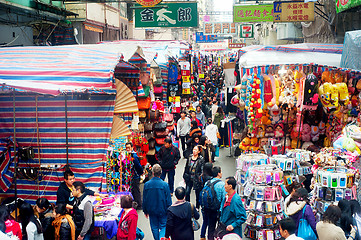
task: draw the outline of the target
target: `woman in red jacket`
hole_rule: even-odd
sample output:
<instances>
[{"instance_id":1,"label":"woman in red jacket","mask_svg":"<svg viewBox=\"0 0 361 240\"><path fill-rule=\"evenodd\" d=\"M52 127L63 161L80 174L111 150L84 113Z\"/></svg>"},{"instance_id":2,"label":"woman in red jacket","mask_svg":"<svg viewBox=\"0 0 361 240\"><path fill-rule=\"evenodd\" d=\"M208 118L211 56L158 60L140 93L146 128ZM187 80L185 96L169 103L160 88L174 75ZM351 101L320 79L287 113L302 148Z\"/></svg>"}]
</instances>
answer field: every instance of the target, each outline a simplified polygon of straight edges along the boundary
<instances>
[{"instance_id":1,"label":"woman in red jacket","mask_svg":"<svg viewBox=\"0 0 361 240\"><path fill-rule=\"evenodd\" d=\"M121 206L123 209L119 222L117 234L117 240L135 240L136 238L136 231L137 227L138 215L136 211L132 206L133 205L133 201L132 197L128 195L124 195L121 199Z\"/></svg>"}]
</instances>

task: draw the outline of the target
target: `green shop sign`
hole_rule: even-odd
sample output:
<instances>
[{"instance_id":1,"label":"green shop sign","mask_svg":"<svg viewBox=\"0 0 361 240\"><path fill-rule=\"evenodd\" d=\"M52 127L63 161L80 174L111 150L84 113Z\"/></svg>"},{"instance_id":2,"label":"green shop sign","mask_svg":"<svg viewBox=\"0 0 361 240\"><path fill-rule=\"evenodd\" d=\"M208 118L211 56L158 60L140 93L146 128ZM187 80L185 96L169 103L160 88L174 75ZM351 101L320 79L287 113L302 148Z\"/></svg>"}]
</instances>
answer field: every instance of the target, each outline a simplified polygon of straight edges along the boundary
<instances>
[{"instance_id":1,"label":"green shop sign","mask_svg":"<svg viewBox=\"0 0 361 240\"><path fill-rule=\"evenodd\" d=\"M233 22L272 22L274 21L273 14L273 4L267 4L265 5L235 5L234 7L233 18Z\"/></svg>"},{"instance_id":2,"label":"green shop sign","mask_svg":"<svg viewBox=\"0 0 361 240\"><path fill-rule=\"evenodd\" d=\"M197 2L187 2L181 3L177 2L173 3L168 2L164 2L158 6L153 8L149 7L141 7L139 4L135 9L135 28L148 27L198 27L198 21Z\"/></svg>"},{"instance_id":3,"label":"green shop sign","mask_svg":"<svg viewBox=\"0 0 361 240\"><path fill-rule=\"evenodd\" d=\"M357 6L361 5L361 0L336 0L336 9L337 13L339 13L341 12Z\"/></svg>"}]
</instances>

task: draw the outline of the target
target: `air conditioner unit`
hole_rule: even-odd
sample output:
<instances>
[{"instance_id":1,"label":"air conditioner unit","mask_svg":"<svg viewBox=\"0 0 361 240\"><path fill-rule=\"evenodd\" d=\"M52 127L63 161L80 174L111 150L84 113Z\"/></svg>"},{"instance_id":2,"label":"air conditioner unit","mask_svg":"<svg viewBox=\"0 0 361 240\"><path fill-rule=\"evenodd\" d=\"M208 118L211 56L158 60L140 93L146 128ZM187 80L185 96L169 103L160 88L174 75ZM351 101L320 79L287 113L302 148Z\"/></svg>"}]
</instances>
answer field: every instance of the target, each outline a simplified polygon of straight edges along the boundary
<instances>
[{"instance_id":1,"label":"air conditioner unit","mask_svg":"<svg viewBox=\"0 0 361 240\"><path fill-rule=\"evenodd\" d=\"M301 29L296 27L294 23L278 23L277 26L277 39L280 40L299 40L303 38L302 30Z\"/></svg>"}]
</instances>

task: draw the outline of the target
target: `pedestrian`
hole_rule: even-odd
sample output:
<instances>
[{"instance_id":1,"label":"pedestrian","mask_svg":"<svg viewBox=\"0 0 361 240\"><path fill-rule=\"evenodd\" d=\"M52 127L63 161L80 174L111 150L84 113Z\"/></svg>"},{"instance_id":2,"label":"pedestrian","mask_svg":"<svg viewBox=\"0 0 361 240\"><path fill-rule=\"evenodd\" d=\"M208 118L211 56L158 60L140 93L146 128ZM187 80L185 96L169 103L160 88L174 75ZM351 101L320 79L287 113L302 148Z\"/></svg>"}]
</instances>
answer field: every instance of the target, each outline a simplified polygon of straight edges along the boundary
<instances>
[{"instance_id":1,"label":"pedestrian","mask_svg":"<svg viewBox=\"0 0 361 240\"><path fill-rule=\"evenodd\" d=\"M54 234L55 240L75 240L75 233L76 229L75 224L72 217L67 213L66 205L64 204L59 204L55 206L54 211L55 219L52 224L55 230L54 229ZM46 238L49 239L54 239L52 238Z\"/></svg>"},{"instance_id":2,"label":"pedestrian","mask_svg":"<svg viewBox=\"0 0 361 240\"><path fill-rule=\"evenodd\" d=\"M197 135L193 136L195 137L190 138L187 142L187 147L185 153L184 151L184 156L187 160L189 158L193 151L193 149L194 147L199 145L200 139L201 138Z\"/></svg>"},{"instance_id":3,"label":"pedestrian","mask_svg":"<svg viewBox=\"0 0 361 240\"><path fill-rule=\"evenodd\" d=\"M361 210L360 205L357 200L349 200L343 199L338 202L338 206L341 210L342 213L340 218L339 225L344 232L347 239L349 237L352 229L352 226L356 226L357 228L355 239L358 240L360 239L360 235L359 230L360 220L361 220L359 215L360 211Z\"/></svg>"},{"instance_id":4,"label":"pedestrian","mask_svg":"<svg viewBox=\"0 0 361 240\"><path fill-rule=\"evenodd\" d=\"M221 204L221 209L220 222L223 223L226 228L227 233L235 233L241 237L242 237L242 225L245 221L247 217L245 208L244 208L241 197L237 194L235 190L237 183L234 177L227 177L224 188L227 193Z\"/></svg>"},{"instance_id":5,"label":"pedestrian","mask_svg":"<svg viewBox=\"0 0 361 240\"><path fill-rule=\"evenodd\" d=\"M201 176L202 172L203 174L204 158L200 155L201 149L202 151L201 146L195 146L193 149L193 153L187 160L184 171L183 176L183 178L186 184L186 201L190 201L190 195L192 188L195 190L196 198L196 208L199 208L199 196L200 190L202 189Z\"/></svg>"},{"instance_id":6,"label":"pedestrian","mask_svg":"<svg viewBox=\"0 0 361 240\"><path fill-rule=\"evenodd\" d=\"M202 189L207 181L212 179L213 178L212 167L213 169L213 164L211 163L205 163L203 168L203 172L201 176ZM205 214L203 206L202 207L203 222L202 225L201 232L200 236L201 240L205 240L205 236L208 225L208 219ZM201 197L201 192L200 194L200 199Z\"/></svg>"},{"instance_id":7,"label":"pedestrian","mask_svg":"<svg viewBox=\"0 0 361 240\"><path fill-rule=\"evenodd\" d=\"M291 218L284 218L286 219L282 219L279 223L280 231L281 236L286 240L303 240L303 238L297 237L295 233L296 229L296 225L293 219Z\"/></svg>"},{"instance_id":8,"label":"pedestrian","mask_svg":"<svg viewBox=\"0 0 361 240\"><path fill-rule=\"evenodd\" d=\"M76 240L89 240L92 232L94 228L94 211L91 199L85 192L85 186L81 181L77 181L73 183L74 187L72 193L75 198L75 203L73 209L73 215L74 221L76 228Z\"/></svg>"},{"instance_id":9,"label":"pedestrian","mask_svg":"<svg viewBox=\"0 0 361 240\"><path fill-rule=\"evenodd\" d=\"M201 154L203 157L205 162L213 162L212 157L213 156L215 152L215 148L211 142L209 140L207 136L204 135L200 137L199 145L200 144L202 148Z\"/></svg>"},{"instance_id":10,"label":"pedestrian","mask_svg":"<svg viewBox=\"0 0 361 240\"><path fill-rule=\"evenodd\" d=\"M10 215L8 207L5 205L1 205L0 208L0 230L4 233L10 238L19 239L17 240L22 240L22 231L19 223L14 220L10 219ZM0 236L2 240L4 236Z\"/></svg>"},{"instance_id":11,"label":"pedestrian","mask_svg":"<svg viewBox=\"0 0 361 240\"><path fill-rule=\"evenodd\" d=\"M53 212L53 207L46 198L38 198L36 202L35 208L39 216L39 220L40 220L42 226L44 239L52 239L54 235L54 228L52 225L53 220L54 222L55 216Z\"/></svg>"},{"instance_id":12,"label":"pedestrian","mask_svg":"<svg viewBox=\"0 0 361 240\"><path fill-rule=\"evenodd\" d=\"M215 238L214 234L218 218L220 212L220 208L221 204L226 196L225 185L223 181L221 181L222 175L221 167L219 166L213 166L212 171L212 176L213 178L205 183L205 186L208 186L210 190L214 190L217 199L211 199L213 204L211 205L213 206L207 206L203 205L202 208L202 212L204 213L203 218L204 220L205 218L208 223L208 238L206 239L212 240ZM202 195L201 198L203 198Z\"/></svg>"},{"instance_id":13,"label":"pedestrian","mask_svg":"<svg viewBox=\"0 0 361 240\"><path fill-rule=\"evenodd\" d=\"M133 198L129 195L123 195L121 198L121 207L123 210L119 220L117 235L117 240L135 240L136 238L136 231L137 227L138 217L137 211L133 208Z\"/></svg>"},{"instance_id":14,"label":"pedestrian","mask_svg":"<svg viewBox=\"0 0 361 240\"><path fill-rule=\"evenodd\" d=\"M174 183L175 169L177 164L180 159L180 154L179 149L174 147L172 143L172 139L168 136L164 141L164 145L161 147L156 156L160 165L162 168L162 175L160 176L162 180L165 180L166 175L168 175L168 182L169 186L170 194L173 195L174 187Z\"/></svg>"},{"instance_id":15,"label":"pedestrian","mask_svg":"<svg viewBox=\"0 0 361 240\"><path fill-rule=\"evenodd\" d=\"M191 123L191 128L189 133L189 137L194 138L196 136L200 137L202 135L202 131L198 126L198 125L197 121L192 120Z\"/></svg>"},{"instance_id":16,"label":"pedestrian","mask_svg":"<svg viewBox=\"0 0 361 240\"><path fill-rule=\"evenodd\" d=\"M186 112L184 111L183 111L180 113L181 117L177 122L177 135L179 138L180 139L183 153L185 152L186 146L187 136L188 138L191 127L191 120L186 116ZM183 156L184 158L184 153Z\"/></svg>"},{"instance_id":17,"label":"pedestrian","mask_svg":"<svg viewBox=\"0 0 361 240\"><path fill-rule=\"evenodd\" d=\"M201 122L196 116L196 112L192 110L191 112L190 110L191 122L191 128L195 126L198 128L199 127L201 129L203 127ZM196 123L196 125L192 122L195 121ZM191 130L192 132L192 129Z\"/></svg>"},{"instance_id":18,"label":"pedestrian","mask_svg":"<svg viewBox=\"0 0 361 240\"><path fill-rule=\"evenodd\" d=\"M307 190L304 188L300 188L296 190L296 191L291 197L285 209L285 214L290 217L295 221L296 227L296 234L298 237L298 229L299 223L301 218L304 218L309 224L313 230L315 234L316 235L317 235L316 228L316 222L315 217L313 213L312 208L309 203L308 194Z\"/></svg>"},{"instance_id":19,"label":"pedestrian","mask_svg":"<svg viewBox=\"0 0 361 240\"><path fill-rule=\"evenodd\" d=\"M341 210L338 206L334 205L329 205L331 206L328 206L323 216L323 217L322 221L318 222L316 227L319 240L346 240L346 237L344 232L337 224L341 216ZM356 227L352 225L350 233L350 238L349 236L348 240L352 240L355 239L356 233L357 228Z\"/></svg>"},{"instance_id":20,"label":"pedestrian","mask_svg":"<svg viewBox=\"0 0 361 240\"><path fill-rule=\"evenodd\" d=\"M166 228L165 239L180 240L194 240L194 232L192 226L192 222L191 218L199 219L200 216L197 210L192 203L185 200L185 189L182 187L177 187L175 191L175 195L178 200L170 206L167 211L167 217Z\"/></svg>"},{"instance_id":21,"label":"pedestrian","mask_svg":"<svg viewBox=\"0 0 361 240\"><path fill-rule=\"evenodd\" d=\"M213 120L214 124L217 126L218 130L220 133L220 137L219 142L221 146L224 146L225 142L225 136L223 136L227 133L224 130L224 128L221 129L221 122L225 117L225 115L222 108L220 107L218 107Z\"/></svg>"},{"instance_id":22,"label":"pedestrian","mask_svg":"<svg viewBox=\"0 0 361 240\"><path fill-rule=\"evenodd\" d=\"M208 124L206 128L205 134L215 149L214 150L212 153L212 161L213 163L216 155L216 149L218 146L218 136L220 136L218 129L218 127L214 124L213 123L212 118L208 118Z\"/></svg>"},{"instance_id":23,"label":"pedestrian","mask_svg":"<svg viewBox=\"0 0 361 240\"><path fill-rule=\"evenodd\" d=\"M361 238L361 232L360 234L361 226L361 208L360 203L356 200L350 200L351 208L351 212L353 219L353 225L357 227L356 235L355 239L358 240L360 240Z\"/></svg>"},{"instance_id":24,"label":"pedestrian","mask_svg":"<svg viewBox=\"0 0 361 240\"><path fill-rule=\"evenodd\" d=\"M160 177L162 173L162 167L158 164L154 164L152 170L153 174L153 178L144 184L143 197L143 211L145 215L150 221L150 225L153 236L155 240L160 240L160 238L164 237L166 228L167 215L166 215L168 207L172 204L168 183L164 182Z\"/></svg>"},{"instance_id":25,"label":"pedestrian","mask_svg":"<svg viewBox=\"0 0 361 240\"><path fill-rule=\"evenodd\" d=\"M196 118L200 120L202 128L204 128L206 123L205 116L206 115L202 112L201 107L199 104L196 109Z\"/></svg>"},{"instance_id":26,"label":"pedestrian","mask_svg":"<svg viewBox=\"0 0 361 240\"><path fill-rule=\"evenodd\" d=\"M131 192L134 198L134 200L137 204L136 209L141 209L142 208L142 204L140 188L140 177L143 173L143 168L140 163L139 158L137 155L137 153L133 151L133 143L129 142L125 144L126 150L126 157L125 161L127 161L127 163L123 165L122 169L123 171L123 175L130 175L131 177ZM130 166L128 169L124 167L126 166ZM126 171L130 171L128 173L124 172ZM127 176L123 176L124 179Z\"/></svg>"},{"instance_id":27,"label":"pedestrian","mask_svg":"<svg viewBox=\"0 0 361 240\"><path fill-rule=\"evenodd\" d=\"M25 202L20 206L19 211L20 217L22 225L23 238L21 239L26 240L44 240L42 228L40 221L34 214L34 210L30 204L26 202Z\"/></svg>"}]
</instances>

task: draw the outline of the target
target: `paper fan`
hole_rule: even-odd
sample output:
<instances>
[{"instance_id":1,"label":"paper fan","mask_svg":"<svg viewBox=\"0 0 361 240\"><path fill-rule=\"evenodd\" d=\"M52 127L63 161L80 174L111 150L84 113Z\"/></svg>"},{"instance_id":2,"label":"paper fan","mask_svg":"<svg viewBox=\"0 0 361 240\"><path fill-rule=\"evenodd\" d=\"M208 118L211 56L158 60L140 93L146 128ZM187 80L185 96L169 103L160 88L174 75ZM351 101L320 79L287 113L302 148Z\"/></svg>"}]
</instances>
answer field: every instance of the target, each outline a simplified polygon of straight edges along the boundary
<instances>
[{"instance_id":1,"label":"paper fan","mask_svg":"<svg viewBox=\"0 0 361 240\"><path fill-rule=\"evenodd\" d=\"M130 135L131 133L129 129L122 119L115 115L113 116L113 120L111 132L111 138L118 138L118 137Z\"/></svg>"},{"instance_id":2,"label":"paper fan","mask_svg":"<svg viewBox=\"0 0 361 240\"><path fill-rule=\"evenodd\" d=\"M133 94L129 88L121 81L116 79L116 85L117 93L115 102L114 113L121 113L138 112L138 107L137 102Z\"/></svg>"}]
</instances>

